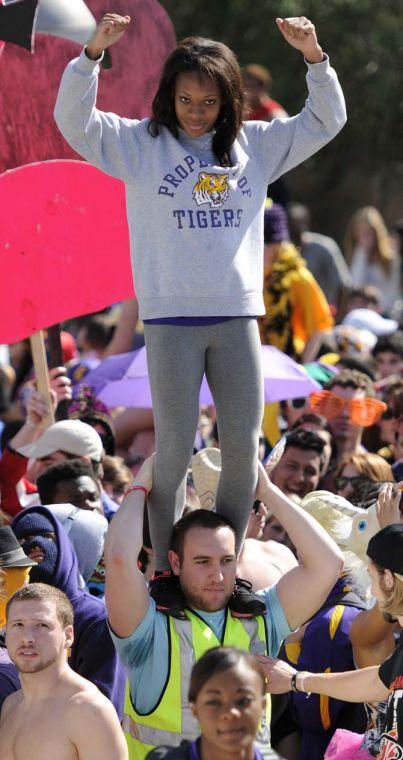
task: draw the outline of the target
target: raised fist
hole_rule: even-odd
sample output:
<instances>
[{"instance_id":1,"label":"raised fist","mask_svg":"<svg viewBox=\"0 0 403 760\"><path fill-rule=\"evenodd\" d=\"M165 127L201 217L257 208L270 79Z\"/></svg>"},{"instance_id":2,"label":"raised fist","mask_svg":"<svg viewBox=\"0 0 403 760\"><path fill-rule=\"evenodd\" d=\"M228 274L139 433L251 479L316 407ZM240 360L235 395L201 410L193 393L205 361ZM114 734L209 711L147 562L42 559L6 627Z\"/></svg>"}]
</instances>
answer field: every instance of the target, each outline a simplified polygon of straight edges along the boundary
<instances>
[{"instance_id":1,"label":"raised fist","mask_svg":"<svg viewBox=\"0 0 403 760\"><path fill-rule=\"evenodd\" d=\"M292 17L284 19L278 18L276 20L277 25L285 40L293 47L302 53L308 62L313 63L321 62L323 59L323 52L317 40L315 27L311 21L303 17Z\"/></svg>"},{"instance_id":2,"label":"raised fist","mask_svg":"<svg viewBox=\"0 0 403 760\"><path fill-rule=\"evenodd\" d=\"M117 14L106 13L98 25L94 36L86 47L86 53L90 58L95 59L99 58L104 50L119 41L127 29L130 22L130 16L121 16Z\"/></svg>"}]
</instances>

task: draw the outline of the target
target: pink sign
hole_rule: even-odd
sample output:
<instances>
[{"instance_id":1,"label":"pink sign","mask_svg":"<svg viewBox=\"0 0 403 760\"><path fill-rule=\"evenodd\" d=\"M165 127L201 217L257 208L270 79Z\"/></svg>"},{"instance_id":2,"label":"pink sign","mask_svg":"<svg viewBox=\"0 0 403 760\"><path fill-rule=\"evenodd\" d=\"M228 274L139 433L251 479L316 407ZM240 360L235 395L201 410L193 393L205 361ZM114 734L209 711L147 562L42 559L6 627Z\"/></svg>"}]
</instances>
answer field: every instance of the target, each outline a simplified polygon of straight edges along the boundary
<instances>
[{"instance_id":1,"label":"pink sign","mask_svg":"<svg viewBox=\"0 0 403 760\"><path fill-rule=\"evenodd\" d=\"M0 343L11 343L26 337L37 331L69 318L96 311L134 294L130 262L128 232L126 219L124 185L82 161L57 160L23 166L0 175Z\"/></svg>"}]
</instances>

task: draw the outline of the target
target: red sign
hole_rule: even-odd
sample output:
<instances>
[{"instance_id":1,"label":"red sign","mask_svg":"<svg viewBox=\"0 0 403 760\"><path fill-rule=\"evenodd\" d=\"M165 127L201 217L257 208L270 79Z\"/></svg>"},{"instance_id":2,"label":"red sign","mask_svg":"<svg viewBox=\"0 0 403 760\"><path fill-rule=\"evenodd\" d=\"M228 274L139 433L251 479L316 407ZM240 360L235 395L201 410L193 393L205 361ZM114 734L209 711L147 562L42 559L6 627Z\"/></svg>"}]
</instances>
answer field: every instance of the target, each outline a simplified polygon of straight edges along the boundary
<instances>
[{"instance_id":1,"label":"red sign","mask_svg":"<svg viewBox=\"0 0 403 760\"><path fill-rule=\"evenodd\" d=\"M133 290L123 182L110 177L83 161L57 160L23 166L0 175L0 343L15 342L60 321L96 311L134 294Z\"/></svg>"}]
</instances>

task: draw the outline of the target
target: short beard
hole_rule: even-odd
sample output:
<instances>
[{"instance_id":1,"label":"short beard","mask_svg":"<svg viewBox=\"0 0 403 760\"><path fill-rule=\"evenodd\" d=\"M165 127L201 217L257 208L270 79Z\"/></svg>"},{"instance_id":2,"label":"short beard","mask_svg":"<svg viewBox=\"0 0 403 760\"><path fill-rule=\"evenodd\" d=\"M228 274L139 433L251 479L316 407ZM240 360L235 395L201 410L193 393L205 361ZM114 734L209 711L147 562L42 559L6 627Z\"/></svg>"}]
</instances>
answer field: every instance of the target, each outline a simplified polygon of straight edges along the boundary
<instances>
[{"instance_id":1,"label":"short beard","mask_svg":"<svg viewBox=\"0 0 403 760\"><path fill-rule=\"evenodd\" d=\"M16 661L13 661L19 673L24 675L28 674L27 675L43 671L44 670L53 665L56 662L57 658L56 656L50 660L46 661L41 660L35 663L31 663L33 667L22 666L21 668Z\"/></svg>"},{"instance_id":2,"label":"short beard","mask_svg":"<svg viewBox=\"0 0 403 760\"><path fill-rule=\"evenodd\" d=\"M202 596L193 594L181 578L180 585L184 594L188 606L193 609L200 610L204 612L216 612L225 609L233 592L229 593L218 606L211 603L206 603L206 599Z\"/></svg>"}]
</instances>

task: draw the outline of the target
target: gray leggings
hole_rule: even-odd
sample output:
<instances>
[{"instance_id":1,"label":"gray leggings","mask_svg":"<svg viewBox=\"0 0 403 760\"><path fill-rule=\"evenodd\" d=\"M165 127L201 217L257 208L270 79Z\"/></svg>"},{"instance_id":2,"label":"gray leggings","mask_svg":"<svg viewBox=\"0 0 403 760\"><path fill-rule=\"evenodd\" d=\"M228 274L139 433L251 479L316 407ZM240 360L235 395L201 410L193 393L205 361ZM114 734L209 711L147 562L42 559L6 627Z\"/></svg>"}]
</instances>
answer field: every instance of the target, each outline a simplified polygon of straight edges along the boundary
<instances>
[{"instance_id":1,"label":"gray leggings","mask_svg":"<svg viewBox=\"0 0 403 760\"><path fill-rule=\"evenodd\" d=\"M144 325L150 383L152 393L156 439L156 452L153 487L148 501L151 538L156 557L156 569L169 569L168 554L171 530L175 522L181 517L185 502L186 474L192 454L199 413L199 389L205 372L215 403L222 458L222 471L217 494L217 511L231 520L237 534L239 550L242 543L253 502L257 479L258 442L263 410L263 381L261 369L259 332L256 319L241 317L217 324L200 326Z\"/></svg>"}]
</instances>

